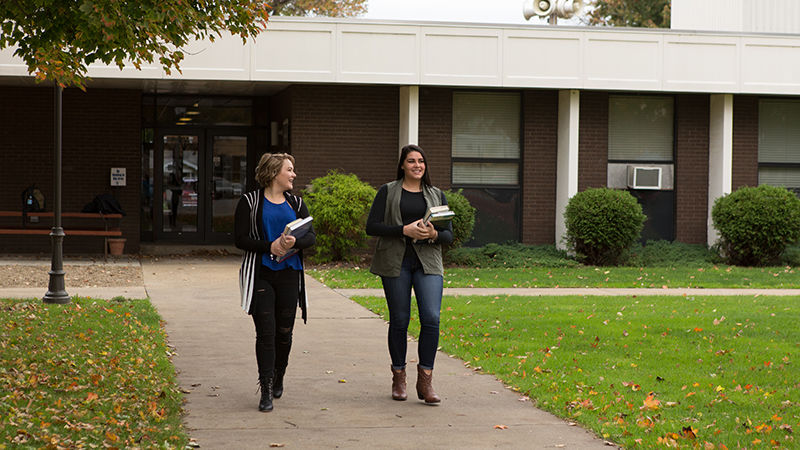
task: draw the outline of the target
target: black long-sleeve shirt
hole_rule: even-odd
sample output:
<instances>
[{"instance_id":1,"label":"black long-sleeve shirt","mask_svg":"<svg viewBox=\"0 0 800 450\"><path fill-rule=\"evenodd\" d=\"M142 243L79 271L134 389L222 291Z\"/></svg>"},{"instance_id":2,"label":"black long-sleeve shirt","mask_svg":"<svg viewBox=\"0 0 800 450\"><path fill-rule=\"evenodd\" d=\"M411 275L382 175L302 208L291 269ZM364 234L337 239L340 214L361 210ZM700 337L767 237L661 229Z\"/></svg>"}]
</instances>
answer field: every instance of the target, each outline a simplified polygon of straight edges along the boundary
<instances>
[{"instance_id":1,"label":"black long-sleeve shirt","mask_svg":"<svg viewBox=\"0 0 800 450\"><path fill-rule=\"evenodd\" d=\"M410 192L403 189L400 200L400 211L403 225L392 225L384 222L388 189L384 184L378 191L371 207L367 221L366 228L367 234L371 236L388 236L403 237L403 226L422 218L427 210L427 206L422 192ZM452 225L449 223L444 227L433 224L438 233L435 243L440 244L450 244L453 240ZM443 191L441 197L442 205L447 205L447 201ZM407 246L411 240L407 238Z\"/></svg>"}]
</instances>

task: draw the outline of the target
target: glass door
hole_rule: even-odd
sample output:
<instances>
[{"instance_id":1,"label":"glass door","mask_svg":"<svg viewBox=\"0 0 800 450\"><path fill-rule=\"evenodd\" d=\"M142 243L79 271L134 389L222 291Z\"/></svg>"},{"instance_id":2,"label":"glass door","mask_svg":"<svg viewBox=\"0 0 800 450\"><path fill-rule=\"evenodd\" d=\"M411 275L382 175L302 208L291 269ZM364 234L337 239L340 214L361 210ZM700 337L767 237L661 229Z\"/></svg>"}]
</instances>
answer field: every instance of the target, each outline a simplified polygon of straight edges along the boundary
<instances>
[{"instance_id":1,"label":"glass door","mask_svg":"<svg viewBox=\"0 0 800 450\"><path fill-rule=\"evenodd\" d=\"M157 139L157 150L160 186L160 208L156 208L156 237L172 240L184 240L199 242L203 240L202 216L203 206L201 201L202 189L201 179L204 175L201 165L202 135L198 133L175 133L163 132Z\"/></svg>"},{"instance_id":2,"label":"glass door","mask_svg":"<svg viewBox=\"0 0 800 450\"><path fill-rule=\"evenodd\" d=\"M211 175L209 182L209 206L206 210L206 234L208 242L217 243L233 243L234 221L234 215L237 204L246 187L248 137L247 133L219 130L209 130L207 137L210 158L209 171Z\"/></svg>"},{"instance_id":3,"label":"glass door","mask_svg":"<svg viewBox=\"0 0 800 450\"><path fill-rule=\"evenodd\" d=\"M153 228L155 240L176 241L195 244L233 244L234 215L237 204L246 186L248 144L252 141L247 131L207 128L193 130L159 130L155 140L155 159L153 164L155 183L152 203L154 212Z\"/></svg>"}]
</instances>

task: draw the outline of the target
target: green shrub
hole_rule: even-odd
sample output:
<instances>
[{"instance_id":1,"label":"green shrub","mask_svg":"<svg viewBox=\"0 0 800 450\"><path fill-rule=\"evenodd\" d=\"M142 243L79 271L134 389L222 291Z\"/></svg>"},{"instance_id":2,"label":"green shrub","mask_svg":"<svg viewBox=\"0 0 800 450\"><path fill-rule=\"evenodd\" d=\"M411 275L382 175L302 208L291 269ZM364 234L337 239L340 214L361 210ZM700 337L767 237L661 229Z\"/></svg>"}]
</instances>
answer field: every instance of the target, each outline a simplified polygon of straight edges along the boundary
<instances>
[{"instance_id":1,"label":"green shrub","mask_svg":"<svg viewBox=\"0 0 800 450\"><path fill-rule=\"evenodd\" d=\"M755 187L745 187L717 199L712 209L712 221L720 236L718 243L721 255L730 264L749 266L762 266L779 262L780 256L789 245L797 242L800 237L800 199L787 189L765 185Z\"/></svg>"},{"instance_id":2,"label":"green shrub","mask_svg":"<svg viewBox=\"0 0 800 450\"><path fill-rule=\"evenodd\" d=\"M366 219L372 202L376 194L376 190L368 184L359 180L355 174L344 174L334 170L326 175L312 180L309 190L302 193L314 221L314 226L317 237L315 252L311 257L312 261L319 263L334 261L355 261L358 257L353 253L354 249L367 247L367 236L365 230Z\"/></svg>"},{"instance_id":3,"label":"green shrub","mask_svg":"<svg viewBox=\"0 0 800 450\"><path fill-rule=\"evenodd\" d=\"M466 197L462 195L462 189L456 191L448 190L444 192L449 208L457 215L452 219L453 235L454 239L452 244L448 245L451 249L459 247L472 238L472 234L475 222L475 215L476 209L471 205Z\"/></svg>"},{"instance_id":4,"label":"green shrub","mask_svg":"<svg viewBox=\"0 0 800 450\"><path fill-rule=\"evenodd\" d=\"M781 256L781 264L796 267L800 267L800 246L794 245L786 248L786 249Z\"/></svg>"},{"instance_id":5,"label":"green shrub","mask_svg":"<svg viewBox=\"0 0 800 450\"><path fill-rule=\"evenodd\" d=\"M496 268L565 267L573 267L579 265L576 261L569 258L566 252L556 249L554 245L529 246L516 242L508 242L503 244L491 243L479 248L473 248L465 247L453 249L447 252L447 262L451 264L465 267Z\"/></svg>"},{"instance_id":6,"label":"green shrub","mask_svg":"<svg viewBox=\"0 0 800 450\"><path fill-rule=\"evenodd\" d=\"M704 245L700 244L689 244L678 242L673 242L662 240L654 241L650 240L643 246L636 244L630 251L630 255L626 265L638 267L672 267L695 266L702 266L719 262L716 254Z\"/></svg>"},{"instance_id":7,"label":"green shrub","mask_svg":"<svg viewBox=\"0 0 800 450\"><path fill-rule=\"evenodd\" d=\"M577 258L584 263L594 265L616 265L624 260L625 252L639 237L646 217L636 199L627 191L604 188L592 188L578 193L569 200L564 214L566 225L566 243L574 251Z\"/></svg>"}]
</instances>

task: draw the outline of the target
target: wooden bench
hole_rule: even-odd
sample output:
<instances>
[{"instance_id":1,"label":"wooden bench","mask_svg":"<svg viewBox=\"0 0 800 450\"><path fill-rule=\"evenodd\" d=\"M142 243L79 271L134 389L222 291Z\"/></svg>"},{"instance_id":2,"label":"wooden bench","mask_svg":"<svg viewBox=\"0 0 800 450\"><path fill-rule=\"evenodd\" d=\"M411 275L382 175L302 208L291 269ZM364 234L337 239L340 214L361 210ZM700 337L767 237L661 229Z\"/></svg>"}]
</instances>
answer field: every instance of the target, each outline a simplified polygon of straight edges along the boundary
<instances>
[{"instance_id":1,"label":"wooden bench","mask_svg":"<svg viewBox=\"0 0 800 450\"><path fill-rule=\"evenodd\" d=\"M122 218L121 214L86 213L78 212L63 212L61 215L62 219L78 219L82 222L90 220L102 220L102 228L78 228L71 225L65 226L62 222L62 227L66 236L95 236L104 238L104 257L107 258L109 237L122 237L122 232L119 227L109 227L109 220L118 220ZM9 227L0 224L0 235L50 235L52 230L52 226L45 228L42 224L35 222L28 222L32 217L54 219L55 214L52 212L25 212L26 218L24 224L22 221L23 213L20 211L0 211L0 218L15 218L19 219L19 226Z\"/></svg>"}]
</instances>

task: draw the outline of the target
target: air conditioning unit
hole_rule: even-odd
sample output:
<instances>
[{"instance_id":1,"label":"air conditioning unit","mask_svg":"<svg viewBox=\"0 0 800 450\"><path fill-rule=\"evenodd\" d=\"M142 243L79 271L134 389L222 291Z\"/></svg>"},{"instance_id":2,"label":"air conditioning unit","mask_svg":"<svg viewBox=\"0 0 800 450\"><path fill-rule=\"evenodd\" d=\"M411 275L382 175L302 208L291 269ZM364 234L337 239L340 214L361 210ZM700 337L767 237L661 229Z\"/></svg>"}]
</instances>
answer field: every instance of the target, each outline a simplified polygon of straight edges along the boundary
<instances>
[{"instance_id":1,"label":"air conditioning unit","mask_svg":"<svg viewBox=\"0 0 800 450\"><path fill-rule=\"evenodd\" d=\"M630 189L635 189L661 190L661 167L649 167L633 166L629 165L627 168L627 184Z\"/></svg>"}]
</instances>

